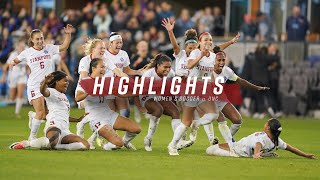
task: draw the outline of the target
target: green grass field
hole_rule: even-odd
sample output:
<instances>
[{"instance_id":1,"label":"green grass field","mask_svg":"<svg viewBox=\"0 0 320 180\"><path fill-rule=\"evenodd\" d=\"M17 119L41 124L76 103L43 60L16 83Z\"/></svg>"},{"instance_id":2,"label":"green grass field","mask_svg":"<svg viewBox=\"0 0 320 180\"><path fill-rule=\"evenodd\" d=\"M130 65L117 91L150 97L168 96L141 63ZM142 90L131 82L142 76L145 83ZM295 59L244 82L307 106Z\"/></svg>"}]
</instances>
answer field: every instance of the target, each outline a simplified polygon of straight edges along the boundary
<instances>
[{"instance_id":1,"label":"green grass field","mask_svg":"<svg viewBox=\"0 0 320 180\"><path fill-rule=\"evenodd\" d=\"M278 151L280 157L276 159L272 158L266 159L256 160L249 158L239 158L217 157L207 156L204 151L209 145L208 140L202 127L198 134L197 141L194 145L187 149L180 151L180 156L176 157L170 157L166 148L172 137L171 124L168 117L163 117L158 128L154 138L152 152L144 152L143 139L147 132L148 121L144 119L141 124L143 131L132 143L139 149L135 151L122 150L107 152L97 148L97 150L71 152L63 151L28 150L9 150L8 147L13 142L22 140L27 138L29 134L29 130L27 126L27 112L33 108L25 106L22 111L22 119L16 119L13 114L15 107L0 107L0 179L96 179L168 179L229 179L233 178L242 179L258 179L320 179L320 165L319 160L312 160L297 156L285 151ZM319 159L320 153L320 142L319 138L320 134L320 120L308 118L282 118L281 121L283 128L281 138L286 142L307 152L315 154ZM243 126L234 138L239 139L256 131L261 131L266 120L257 120L248 118L244 118ZM78 117L84 112L77 109L71 109L71 116ZM223 141L215 121L214 125L216 135ZM85 134L87 138L90 134L89 126L86 126ZM71 131L75 132L75 123L71 123ZM39 134L43 136L43 125Z\"/></svg>"}]
</instances>

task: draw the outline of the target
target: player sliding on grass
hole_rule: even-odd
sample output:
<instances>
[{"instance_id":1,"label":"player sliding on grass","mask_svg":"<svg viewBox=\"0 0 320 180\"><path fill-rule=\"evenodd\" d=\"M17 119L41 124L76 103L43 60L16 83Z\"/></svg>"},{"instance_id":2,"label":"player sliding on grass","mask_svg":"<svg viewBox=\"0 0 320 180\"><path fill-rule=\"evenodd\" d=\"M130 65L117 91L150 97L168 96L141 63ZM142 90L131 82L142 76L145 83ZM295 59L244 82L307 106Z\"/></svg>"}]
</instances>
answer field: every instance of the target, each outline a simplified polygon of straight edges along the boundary
<instances>
[{"instance_id":1,"label":"player sliding on grass","mask_svg":"<svg viewBox=\"0 0 320 180\"><path fill-rule=\"evenodd\" d=\"M252 157L255 159L259 159L263 157L266 157L278 149L283 149L291 152L298 155L311 159L317 158L312 154L307 154L300 150L290 145L285 143L279 136L282 131L281 123L276 119L272 118L267 121L264 126L264 132L256 132L248 136L241 139L240 141L229 144L225 143L226 144L219 144L213 145L207 148L206 153L209 155L219 156L242 157Z\"/></svg>"},{"instance_id":2,"label":"player sliding on grass","mask_svg":"<svg viewBox=\"0 0 320 180\"><path fill-rule=\"evenodd\" d=\"M40 138L29 141L23 141L19 143L10 146L11 149L19 149L31 147L32 148L43 148L45 147L54 149L75 150L88 150L90 145L86 140L78 136L71 133L69 129L69 123L70 105L65 93L68 87L68 80L67 75L63 72L59 71L55 71L47 76L45 78L41 83L40 88L40 93L44 96L49 112L46 117L47 119L46 125L44 129L45 137Z\"/></svg>"},{"instance_id":3,"label":"player sliding on grass","mask_svg":"<svg viewBox=\"0 0 320 180\"><path fill-rule=\"evenodd\" d=\"M81 101L85 99L85 110L89 113L88 117L90 120L90 125L93 132L103 137L110 142L106 144L103 147L104 150L110 150L125 146L126 148L136 150L136 149L130 142L136 135L140 133L141 129L137 123L125 117L121 116L117 113L109 108L108 103L108 96L92 96L86 93L84 89L79 85L76 95L76 100L77 102ZM102 77L105 75L106 69L111 67L106 67L103 59L97 58L90 61L90 67L89 72L90 78ZM126 131L125 135L123 139L118 135L116 134L115 130L121 130Z\"/></svg>"}]
</instances>

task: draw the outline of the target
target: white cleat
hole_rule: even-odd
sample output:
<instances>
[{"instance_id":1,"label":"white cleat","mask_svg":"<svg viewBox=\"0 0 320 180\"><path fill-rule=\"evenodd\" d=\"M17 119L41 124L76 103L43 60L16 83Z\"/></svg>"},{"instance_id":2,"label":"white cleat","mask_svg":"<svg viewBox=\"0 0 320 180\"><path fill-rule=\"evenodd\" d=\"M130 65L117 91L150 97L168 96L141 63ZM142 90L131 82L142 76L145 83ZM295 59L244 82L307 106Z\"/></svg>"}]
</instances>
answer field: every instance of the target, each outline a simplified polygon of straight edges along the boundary
<instances>
[{"instance_id":1,"label":"white cleat","mask_svg":"<svg viewBox=\"0 0 320 180\"><path fill-rule=\"evenodd\" d=\"M168 148L169 155L172 156L178 156L179 154L177 149L172 147L170 144L169 144L167 148Z\"/></svg>"},{"instance_id":2,"label":"white cleat","mask_svg":"<svg viewBox=\"0 0 320 180\"><path fill-rule=\"evenodd\" d=\"M76 126L76 130L77 128L76 133L76 134L82 138L84 138L84 127L82 123L78 122Z\"/></svg>"},{"instance_id":3,"label":"white cleat","mask_svg":"<svg viewBox=\"0 0 320 180\"><path fill-rule=\"evenodd\" d=\"M146 136L144 139L144 145L145 149L147 152L151 152L152 150L152 146L151 148L152 143L152 139L151 139Z\"/></svg>"},{"instance_id":4,"label":"white cleat","mask_svg":"<svg viewBox=\"0 0 320 180\"><path fill-rule=\"evenodd\" d=\"M25 141L20 141L22 142L16 142L10 145L9 148L10 149L25 149L26 145L25 146Z\"/></svg>"},{"instance_id":5,"label":"white cleat","mask_svg":"<svg viewBox=\"0 0 320 180\"><path fill-rule=\"evenodd\" d=\"M133 144L129 142L130 143L124 144L124 148L125 147L130 150L136 151L137 150Z\"/></svg>"},{"instance_id":6,"label":"white cleat","mask_svg":"<svg viewBox=\"0 0 320 180\"><path fill-rule=\"evenodd\" d=\"M210 139L210 144L213 145L220 143L219 142L219 138L217 137L212 138L214 139Z\"/></svg>"},{"instance_id":7,"label":"white cleat","mask_svg":"<svg viewBox=\"0 0 320 180\"><path fill-rule=\"evenodd\" d=\"M198 128L192 128L189 136L190 141L192 141L194 143L196 140Z\"/></svg>"},{"instance_id":8,"label":"white cleat","mask_svg":"<svg viewBox=\"0 0 320 180\"><path fill-rule=\"evenodd\" d=\"M104 150L108 151L120 149L120 148L113 144L109 142L105 144L104 143L103 148Z\"/></svg>"},{"instance_id":9,"label":"white cleat","mask_svg":"<svg viewBox=\"0 0 320 180\"><path fill-rule=\"evenodd\" d=\"M190 147L192 145L193 145L194 142L193 142L189 140L188 141L184 140L181 139L178 143L177 146L177 150L181 150L185 148Z\"/></svg>"}]
</instances>

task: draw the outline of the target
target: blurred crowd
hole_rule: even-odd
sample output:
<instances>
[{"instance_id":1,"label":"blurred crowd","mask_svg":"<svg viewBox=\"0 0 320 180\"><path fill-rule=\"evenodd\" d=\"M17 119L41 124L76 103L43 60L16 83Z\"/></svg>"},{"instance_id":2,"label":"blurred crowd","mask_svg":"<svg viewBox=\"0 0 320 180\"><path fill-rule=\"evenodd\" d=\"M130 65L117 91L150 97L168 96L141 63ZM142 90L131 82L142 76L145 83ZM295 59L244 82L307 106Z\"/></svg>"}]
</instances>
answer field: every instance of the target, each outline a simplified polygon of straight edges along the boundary
<instances>
[{"instance_id":1,"label":"blurred crowd","mask_svg":"<svg viewBox=\"0 0 320 180\"><path fill-rule=\"evenodd\" d=\"M41 8L36 9L35 17L33 19L27 12L25 8L21 8L18 12L13 12L13 4L9 3L3 3L0 12L0 30L1 34L0 41L0 60L2 65L6 62L10 53L14 48L14 42L23 39L27 40L32 29L39 29L43 32L46 43L57 44L61 44L63 40L63 28L66 24L70 24L76 27L72 37L72 41L67 53L61 54L61 58L67 65L74 79L73 85L70 86L70 96L72 97L78 77L77 69L79 61L84 55L82 45L90 38L100 38L104 40L108 43L108 37L111 32L118 32L122 35L124 44L122 49L127 51L131 60L131 68L138 69L142 67L155 55L160 52L168 54L172 57L172 47L165 30L161 25L161 19L166 18L176 21L175 25L174 34L178 37L183 37L186 30L190 28L196 29L199 34L206 31L211 33L214 36L225 36L225 17L221 13L220 7L206 7L195 12L186 9L182 9L177 13L172 11L172 5L167 2L156 3L151 0L139 0L138 8L127 4L127 0L114 0L109 4L98 2L100 1L89 2L81 9L65 9L61 14L57 14L54 10L48 12ZM279 72L281 67L279 54L275 45L271 44L267 47L259 47L256 52L247 56L244 68L244 78L249 80L258 85L267 85L271 86L270 95L261 96L244 92L244 96L251 97L257 101L254 110L258 115L256 116L262 116L263 106L272 107L274 113L280 111L280 106L277 95L278 90ZM254 21L251 15L245 15L243 25L238 29L241 31L243 40L257 40L274 41L278 40L278 36L271 19L262 12L258 12ZM288 40L303 40L308 29L308 23L306 19L300 15L300 9L296 5L293 10L293 15L288 18L287 24ZM3 85L1 96L7 94ZM259 61L249 60L252 59L259 59Z\"/></svg>"}]
</instances>

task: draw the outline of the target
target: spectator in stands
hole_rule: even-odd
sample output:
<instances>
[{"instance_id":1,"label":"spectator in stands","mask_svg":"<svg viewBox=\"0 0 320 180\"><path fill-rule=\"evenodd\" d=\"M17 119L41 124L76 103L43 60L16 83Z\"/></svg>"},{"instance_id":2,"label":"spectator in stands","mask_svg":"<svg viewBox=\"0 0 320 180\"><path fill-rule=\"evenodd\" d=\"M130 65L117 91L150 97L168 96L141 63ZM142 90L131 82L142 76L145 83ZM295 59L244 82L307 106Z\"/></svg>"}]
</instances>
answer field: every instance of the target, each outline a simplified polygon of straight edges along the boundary
<instances>
[{"instance_id":1,"label":"spectator in stands","mask_svg":"<svg viewBox=\"0 0 320 180\"><path fill-rule=\"evenodd\" d=\"M267 16L266 14L262 12L258 12L257 15L257 22L258 26L259 40L262 41L275 41L277 40L277 36L274 24L272 22Z\"/></svg>"},{"instance_id":2,"label":"spectator in stands","mask_svg":"<svg viewBox=\"0 0 320 180\"><path fill-rule=\"evenodd\" d=\"M28 23L29 24L33 23L32 22L32 18L28 15L26 10L25 8L21 8L17 17L16 18L16 26L19 27L21 26L24 20L26 20Z\"/></svg>"},{"instance_id":3,"label":"spectator in stands","mask_svg":"<svg viewBox=\"0 0 320 180\"><path fill-rule=\"evenodd\" d=\"M165 1L161 3L160 6L160 12L158 12L159 18L158 16L159 20L158 22L161 22L162 19L167 18L175 17L175 15L171 10L172 7L171 6L168 2ZM160 28L160 25L159 26Z\"/></svg>"},{"instance_id":4,"label":"spectator in stands","mask_svg":"<svg viewBox=\"0 0 320 180\"><path fill-rule=\"evenodd\" d=\"M152 26L156 26L157 24L157 20L155 11L151 10L146 10L144 14L144 18L142 18L142 24L141 22L142 29L143 31L150 30L148 29Z\"/></svg>"},{"instance_id":5,"label":"spectator in stands","mask_svg":"<svg viewBox=\"0 0 320 180\"><path fill-rule=\"evenodd\" d=\"M225 24L225 19L223 15L222 16L220 7L216 6L214 7L213 8L213 24L212 35L215 36L224 36Z\"/></svg>"},{"instance_id":6,"label":"spectator in stands","mask_svg":"<svg viewBox=\"0 0 320 180\"><path fill-rule=\"evenodd\" d=\"M149 63L149 62L152 58L152 57L149 52L149 47L148 42L147 42L143 40L139 42L138 42L136 46L137 51L135 55L133 55L132 59L131 57L131 61L130 65L131 69L138 70L142 68Z\"/></svg>"},{"instance_id":7,"label":"spectator in stands","mask_svg":"<svg viewBox=\"0 0 320 180\"><path fill-rule=\"evenodd\" d=\"M99 8L97 14L94 16L93 23L97 28L97 32L98 34L102 32L104 32L110 34L110 25L112 21L112 18L110 14L108 13L107 6L107 5L103 3L99 5Z\"/></svg>"},{"instance_id":8,"label":"spectator in stands","mask_svg":"<svg viewBox=\"0 0 320 180\"><path fill-rule=\"evenodd\" d=\"M256 24L256 23L253 22L252 19L251 15L247 14L245 15L244 16L244 22L241 27L241 39L244 40L253 40L255 39L258 32L258 28Z\"/></svg>"},{"instance_id":9,"label":"spectator in stands","mask_svg":"<svg viewBox=\"0 0 320 180\"><path fill-rule=\"evenodd\" d=\"M288 17L286 22L287 38L288 41L304 41L308 30L309 28L309 24L307 20L304 16L300 15L300 8L297 4L293 7L292 14L293 12L292 16Z\"/></svg>"},{"instance_id":10,"label":"spectator in stands","mask_svg":"<svg viewBox=\"0 0 320 180\"><path fill-rule=\"evenodd\" d=\"M198 33L207 32L211 32L213 28L213 24L214 18L212 14L211 8L210 7L206 7L204 10L202 15L199 20L199 26L203 26L204 28L203 30L201 27L201 31L198 31Z\"/></svg>"},{"instance_id":11,"label":"spectator in stands","mask_svg":"<svg viewBox=\"0 0 320 180\"><path fill-rule=\"evenodd\" d=\"M57 35L59 31L63 26L63 25L60 20L56 15L53 9L49 14L47 21L46 20L46 25L50 32L51 32L55 35Z\"/></svg>"},{"instance_id":12,"label":"spectator in stands","mask_svg":"<svg viewBox=\"0 0 320 180\"><path fill-rule=\"evenodd\" d=\"M2 30L0 38L0 61L1 65L5 64L8 58L10 53L13 49L13 42L12 38L9 33L9 29L6 27L5 26Z\"/></svg>"},{"instance_id":13,"label":"spectator in stands","mask_svg":"<svg viewBox=\"0 0 320 180\"><path fill-rule=\"evenodd\" d=\"M184 9L181 10L180 16L177 20L176 23L176 27L178 27L174 29L177 29L175 33L177 37L179 37L184 36L184 32L185 32L189 29L191 29L195 27L195 23L190 19L190 14L189 10L184 8Z\"/></svg>"}]
</instances>

